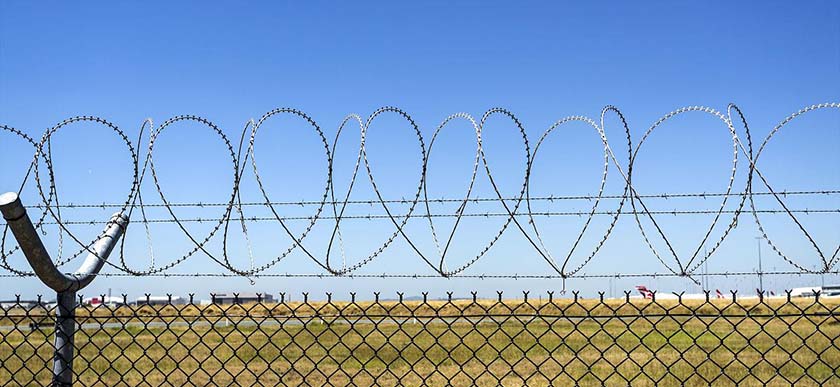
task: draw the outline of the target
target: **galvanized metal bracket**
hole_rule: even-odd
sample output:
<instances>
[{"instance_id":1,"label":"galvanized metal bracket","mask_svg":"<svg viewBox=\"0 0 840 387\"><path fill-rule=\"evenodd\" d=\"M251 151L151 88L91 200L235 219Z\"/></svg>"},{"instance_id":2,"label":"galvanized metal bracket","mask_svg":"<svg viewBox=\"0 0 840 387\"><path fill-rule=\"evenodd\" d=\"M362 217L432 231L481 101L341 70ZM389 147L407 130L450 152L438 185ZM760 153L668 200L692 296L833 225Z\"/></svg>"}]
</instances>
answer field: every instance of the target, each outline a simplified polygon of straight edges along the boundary
<instances>
[{"instance_id":1,"label":"galvanized metal bracket","mask_svg":"<svg viewBox=\"0 0 840 387\"><path fill-rule=\"evenodd\" d=\"M118 213L113 215L101 237L88 249L89 253L78 270L71 274L62 273L54 264L29 217L17 194L11 192L0 195L0 211L17 241L22 251L36 275L41 281L56 292L78 291L88 285L99 272L119 239L128 223L128 219L125 215Z\"/></svg>"}]
</instances>

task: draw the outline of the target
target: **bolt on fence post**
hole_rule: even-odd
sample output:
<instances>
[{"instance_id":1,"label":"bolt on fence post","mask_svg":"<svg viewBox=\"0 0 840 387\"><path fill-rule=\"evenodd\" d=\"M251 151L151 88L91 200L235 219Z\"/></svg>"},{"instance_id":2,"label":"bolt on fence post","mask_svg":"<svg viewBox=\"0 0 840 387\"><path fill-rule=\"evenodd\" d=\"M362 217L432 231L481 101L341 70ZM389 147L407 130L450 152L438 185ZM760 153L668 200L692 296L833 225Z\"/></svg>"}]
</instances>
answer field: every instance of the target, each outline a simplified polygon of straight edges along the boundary
<instances>
[{"instance_id":1,"label":"bolt on fence post","mask_svg":"<svg viewBox=\"0 0 840 387\"><path fill-rule=\"evenodd\" d=\"M24 255L38 278L57 293L56 325L55 330L55 353L53 361L53 386L67 387L72 386L73 373L72 366L74 348L76 292L89 284L100 271L128 223L128 218L122 213L114 214L108 223L104 232L88 249L89 253L78 270L71 274L62 273L55 265L39 236L17 194L10 192L0 195L0 211L18 243Z\"/></svg>"}]
</instances>

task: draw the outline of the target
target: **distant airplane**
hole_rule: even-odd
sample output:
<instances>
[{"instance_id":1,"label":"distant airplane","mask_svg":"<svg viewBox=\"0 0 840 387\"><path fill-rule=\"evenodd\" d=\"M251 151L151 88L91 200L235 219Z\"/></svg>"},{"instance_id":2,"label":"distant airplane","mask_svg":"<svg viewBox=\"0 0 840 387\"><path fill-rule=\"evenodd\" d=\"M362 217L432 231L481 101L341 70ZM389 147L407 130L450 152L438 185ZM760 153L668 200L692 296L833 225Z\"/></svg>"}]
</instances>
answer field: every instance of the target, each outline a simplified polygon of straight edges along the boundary
<instances>
[{"instance_id":1,"label":"distant airplane","mask_svg":"<svg viewBox=\"0 0 840 387\"><path fill-rule=\"evenodd\" d=\"M764 295L774 296L772 297L776 296L776 293L774 291L770 290ZM755 288L756 292L757 295L761 294L761 290L757 288L756 289Z\"/></svg>"},{"instance_id":2,"label":"distant airplane","mask_svg":"<svg viewBox=\"0 0 840 387\"><path fill-rule=\"evenodd\" d=\"M656 293L656 299L677 299L681 297L683 299L698 299L705 300L707 296L705 293L685 293L681 295L673 293ZM654 291L650 290L644 285L640 285L635 287L644 299L653 299L654 295ZM709 297L712 298L723 299L724 297L723 293L719 290L716 290L714 295L710 294Z\"/></svg>"},{"instance_id":3,"label":"distant airplane","mask_svg":"<svg viewBox=\"0 0 840 387\"><path fill-rule=\"evenodd\" d=\"M121 297L115 297L105 296L104 299L101 297L91 297L83 299L81 304L86 305L95 306L103 304L107 306L115 306L124 305L124 299Z\"/></svg>"}]
</instances>

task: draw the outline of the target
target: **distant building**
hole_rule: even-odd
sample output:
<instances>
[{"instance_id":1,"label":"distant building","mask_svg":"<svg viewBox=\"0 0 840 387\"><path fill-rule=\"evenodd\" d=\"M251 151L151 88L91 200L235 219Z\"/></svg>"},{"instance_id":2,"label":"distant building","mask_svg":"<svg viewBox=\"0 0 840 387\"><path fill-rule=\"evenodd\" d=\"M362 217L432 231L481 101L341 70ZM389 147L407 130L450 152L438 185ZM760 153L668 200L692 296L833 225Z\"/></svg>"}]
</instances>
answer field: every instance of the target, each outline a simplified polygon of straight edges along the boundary
<instances>
[{"instance_id":1,"label":"distant building","mask_svg":"<svg viewBox=\"0 0 840 387\"><path fill-rule=\"evenodd\" d=\"M141 296L136 299L136 305L166 305L170 304L175 305L181 305L186 303L186 301L183 297L177 296L171 296L171 300L169 296Z\"/></svg>"},{"instance_id":2,"label":"distant building","mask_svg":"<svg viewBox=\"0 0 840 387\"><path fill-rule=\"evenodd\" d=\"M829 297L833 297L840 296L840 285L828 285L820 287L822 288L822 294L825 296Z\"/></svg>"},{"instance_id":3,"label":"distant building","mask_svg":"<svg viewBox=\"0 0 840 387\"><path fill-rule=\"evenodd\" d=\"M817 286L797 288L793 288L791 291L791 297L815 297L816 293L819 293L821 298L824 297L840 297L840 285L828 285L824 286Z\"/></svg>"},{"instance_id":4,"label":"distant building","mask_svg":"<svg viewBox=\"0 0 840 387\"><path fill-rule=\"evenodd\" d=\"M275 301L272 295L267 293L261 293L258 297L258 293L236 293L236 295L233 293L211 293L211 297L212 303L221 305L228 304L234 304L255 303L259 302L266 303L271 303Z\"/></svg>"}]
</instances>

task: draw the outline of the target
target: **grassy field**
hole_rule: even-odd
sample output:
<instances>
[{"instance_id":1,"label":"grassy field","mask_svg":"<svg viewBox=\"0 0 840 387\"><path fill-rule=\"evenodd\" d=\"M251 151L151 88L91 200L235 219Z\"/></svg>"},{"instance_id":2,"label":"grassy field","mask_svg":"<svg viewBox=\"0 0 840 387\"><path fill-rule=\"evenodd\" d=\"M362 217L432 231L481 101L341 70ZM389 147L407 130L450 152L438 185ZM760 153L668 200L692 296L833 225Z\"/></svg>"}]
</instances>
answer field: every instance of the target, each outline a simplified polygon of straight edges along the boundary
<instances>
[{"instance_id":1,"label":"grassy field","mask_svg":"<svg viewBox=\"0 0 840 387\"><path fill-rule=\"evenodd\" d=\"M301 304L154 308L78 309L79 321L85 328L75 335L80 354L74 364L81 385L324 385L385 386L408 385L503 386L620 385L764 385L840 385L840 325L835 304L813 305L813 301L757 303L747 301L684 304L662 301L656 305L646 301L602 303L596 301L537 303L483 301L442 303ZM50 328L34 331L0 330L0 380L7 385L49 384L48 360L52 357ZM118 323L116 328L91 328L92 323ZM810 317L800 317L801 310L809 308Z\"/></svg>"}]
</instances>

